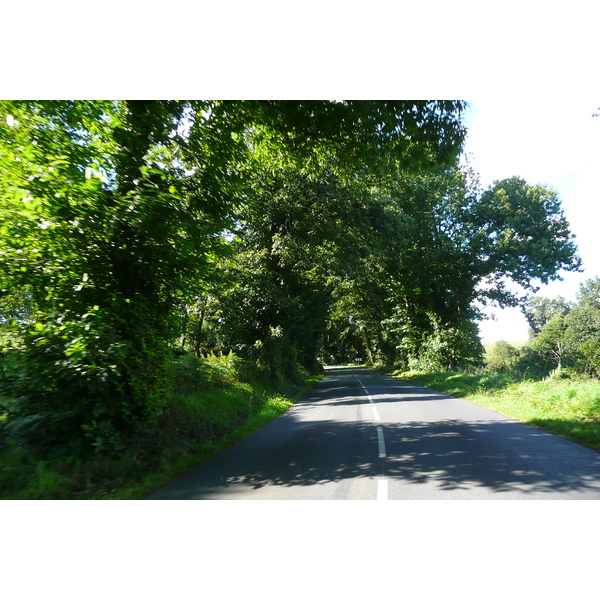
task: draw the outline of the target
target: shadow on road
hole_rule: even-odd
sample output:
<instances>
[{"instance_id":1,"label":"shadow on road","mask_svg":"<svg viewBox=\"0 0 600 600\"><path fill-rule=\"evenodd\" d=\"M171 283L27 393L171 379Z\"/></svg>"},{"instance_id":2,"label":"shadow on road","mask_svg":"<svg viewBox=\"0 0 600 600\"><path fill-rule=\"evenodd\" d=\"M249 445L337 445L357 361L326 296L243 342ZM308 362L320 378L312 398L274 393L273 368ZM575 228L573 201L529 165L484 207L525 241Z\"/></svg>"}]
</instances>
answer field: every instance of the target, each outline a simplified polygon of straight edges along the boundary
<instances>
[{"instance_id":1,"label":"shadow on road","mask_svg":"<svg viewBox=\"0 0 600 600\"><path fill-rule=\"evenodd\" d=\"M270 486L308 486L354 478L372 478L381 474L411 484L434 484L440 491L485 488L494 492L554 493L593 490L600 496L600 454L517 422L507 421L470 421L448 420L436 422L414 421L403 424L383 424L387 456L381 460L377 453L376 429L372 423L317 421L296 422L291 435L285 422L295 418L292 412L274 421L267 441L260 441L268 426L227 452L159 491L159 498L201 498L219 490L226 493L229 487L242 485L254 489Z\"/></svg>"}]
</instances>

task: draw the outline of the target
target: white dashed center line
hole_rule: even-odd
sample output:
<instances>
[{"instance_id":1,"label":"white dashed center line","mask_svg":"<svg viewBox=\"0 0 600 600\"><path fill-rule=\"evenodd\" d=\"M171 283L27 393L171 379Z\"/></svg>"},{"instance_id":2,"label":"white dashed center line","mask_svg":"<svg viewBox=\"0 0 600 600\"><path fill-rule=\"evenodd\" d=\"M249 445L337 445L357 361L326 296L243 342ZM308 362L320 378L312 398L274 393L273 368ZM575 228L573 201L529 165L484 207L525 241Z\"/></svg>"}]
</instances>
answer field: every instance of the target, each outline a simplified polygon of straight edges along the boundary
<instances>
[{"instance_id":1,"label":"white dashed center line","mask_svg":"<svg viewBox=\"0 0 600 600\"><path fill-rule=\"evenodd\" d=\"M378 442L379 448L379 458L385 458L386 456L386 450L382 427L377 427Z\"/></svg>"},{"instance_id":2,"label":"white dashed center line","mask_svg":"<svg viewBox=\"0 0 600 600\"><path fill-rule=\"evenodd\" d=\"M377 494L377 500L388 500L388 480L383 478L378 479ZM386 452L385 441L382 427L378 426L377 427L378 446L379 452L379 458L386 458ZM364 390L371 405L374 420L379 421L380 419L378 412L374 404L374 402L366 387L362 383L359 378L355 376L360 385Z\"/></svg>"},{"instance_id":3,"label":"white dashed center line","mask_svg":"<svg viewBox=\"0 0 600 600\"><path fill-rule=\"evenodd\" d=\"M380 417L376 408L373 406L374 402L366 387L363 385L359 378L355 376L357 380L367 395L367 397L372 406L371 407L374 420L380 421Z\"/></svg>"}]
</instances>

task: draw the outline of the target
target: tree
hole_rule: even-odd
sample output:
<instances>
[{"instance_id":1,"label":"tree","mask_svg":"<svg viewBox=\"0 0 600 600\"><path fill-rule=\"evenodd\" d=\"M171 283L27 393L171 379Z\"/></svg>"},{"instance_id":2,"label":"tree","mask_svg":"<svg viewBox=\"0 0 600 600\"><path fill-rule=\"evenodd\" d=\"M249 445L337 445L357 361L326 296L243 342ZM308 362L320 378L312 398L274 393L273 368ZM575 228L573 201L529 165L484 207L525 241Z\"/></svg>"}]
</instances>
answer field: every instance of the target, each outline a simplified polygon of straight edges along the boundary
<instances>
[{"instance_id":1,"label":"tree","mask_svg":"<svg viewBox=\"0 0 600 600\"><path fill-rule=\"evenodd\" d=\"M577 302L581 305L594 309L600 309L600 277L597 276L581 283L577 295Z\"/></svg>"},{"instance_id":2,"label":"tree","mask_svg":"<svg viewBox=\"0 0 600 600\"><path fill-rule=\"evenodd\" d=\"M11 425L31 443L68 443L78 447L121 448L128 434L159 411L168 382L166 347L171 335L169 318L177 289L186 273L196 273L207 252L195 252L208 232L193 221L180 185L179 170L173 163L175 128L183 110L178 103L17 102L2 106L12 119L3 132L2 161L7 177L2 179L3 279L5 289L13 291L27 285L37 311L22 327L24 346L18 357L20 375L9 380L10 394L16 397Z\"/></svg>"},{"instance_id":3,"label":"tree","mask_svg":"<svg viewBox=\"0 0 600 600\"><path fill-rule=\"evenodd\" d=\"M367 233L381 204L369 200L368 183L379 180L390 168L416 171L433 162L453 160L457 153L435 150L431 144L435 137L425 124L430 117L437 119L442 113L430 103L351 103L302 103L303 110L310 109L308 122L298 126L299 106L294 103L257 103L260 111L274 111L283 123L291 127L290 140L295 145L307 134L311 139L310 154L284 152L268 127L257 127L247 138L252 149L252 160L245 169L243 198L236 213L234 231L237 239L230 245L235 257L230 267L230 288L217 291L219 309L213 320L222 340L247 356L279 330L276 343L285 343L307 369L315 368L319 342L336 287L343 279L353 279L356 271L362 269L359 257L373 252L364 241L375 239ZM348 128L353 121L367 125L360 131L358 147L353 143ZM421 133L410 141L404 136L418 129ZM340 144L351 144L349 152L339 152ZM389 118L396 119L400 126L389 127ZM319 130L325 133L322 140L315 136ZM398 115L403 106L407 114ZM415 152L420 144L425 151ZM360 146L360 154L353 152Z\"/></svg>"},{"instance_id":4,"label":"tree","mask_svg":"<svg viewBox=\"0 0 600 600\"><path fill-rule=\"evenodd\" d=\"M211 284L227 241L225 231L234 229L254 158L261 153L313 169L327 161L347 177L385 172L392 166L416 169L457 156L465 132L459 119L464 102L245 102L195 101L58 102L18 101L0 103L0 217L3 296L15 298L20 289L28 289L34 310L20 326L24 344L11 363L19 368L4 378L9 394L16 398L9 425L29 442L111 450L120 449L132 433L161 410L169 387L169 352L182 329L183 304L194 302Z\"/></svg>"},{"instance_id":5,"label":"tree","mask_svg":"<svg viewBox=\"0 0 600 600\"><path fill-rule=\"evenodd\" d=\"M477 325L471 321L467 321L459 327L438 327L424 337L419 349L419 354L409 364L413 367L419 369L445 371L453 371L459 368L463 369L480 364L483 358L484 350L479 337L479 331Z\"/></svg>"},{"instance_id":6,"label":"tree","mask_svg":"<svg viewBox=\"0 0 600 600\"><path fill-rule=\"evenodd\" d=\"M555 314L559 313L565 315L570 311L573 305L569 302L560 296L554 299L550 299L538 296L534 296L528 300L522 308L522 311L528 322L534 336L539 334L541 330L551 319Z\"/></svg>"},{"instance_id":7,"label":"tree","mask_svg":"<svg viewBox=\"0 0 600 600\"><path fill-rule=\"evenodd\" d=\"M577 270L580 264L572 238L555 192L541 186L531 186L517 177L499 182L487 190L480 190L473 173L456 167L415 174L401 173L378 191L381 203L394 208L386 214L388 221L395 220L397 226L379 237L382 251L370 252L368 275L364 280L365 285L353 284L355 289L369 289L369 300L360 316L361 322L369 323L371 345L377 340L385 339L388 347L394 348L404 363L441 344L440 337L458 340L453 331L468 331L472 320L478 316L473 302L496 302L503 306L517 305L524 300L506 288L505 281L513 281L526 290L534 289L534 280L547 281L557 278L560 270ZM479 355L479 349L469 344L473 352L473 359Z\"/></svg>"},{"instance_id":8,"label":"tree","mask_svg":"<svg viewBox=\"0 0 600 600\"><path fill-rule=\"evenodd\" d=\"M525 309L533 329L534 337L531 347L554 368L568 366L577 372L592 376L600 376L600 278L596 277L583 282L580 286L575 303L570 303L559 297L552 299L537 297L531 299Z\"/></svg>"},{"instance_id":9,"label":"tree","mask_svg":"<svg viewBox=\"0 0 600 600\"><path fill-rule=\"evenodd\" d=\"M545 359L551 362L554 367L559 369L563 367L565 358L568 352L568 347L565 340L565 334L567 327L564 314L557 312L553 316L542 328L531 344L532 349Z\"/></svg>"},{"instance_id":10,"label":"tree","mask_svg":"<svg viewBox=\"0 0 600 600\"><path fill-rule=\"evenodd\" d=\"M513 368L517 363L521 354L518 349L505 341L501 340L496 342L492 348L490 355L489 366L495 371L501 371Z\"/></svg>"},{"instance_id":11,"label":"tree","mask_svg":"<svg viewBox=\"0 0 600 600\"><path fill-rule=\"evenodd\" d=\"M482 258L483 275L497 283L499 276L506 276L527 290L535 289L534 281L538 281L545 284L560 277L559 270L579 271L582 263L576 255L576 246L557 193L550 188L540 185L530 186L522 179L514 177L496 183L480 197L473 222L474 246ZM510 304L517 299L496 286L488 294Z\"/></svg>"},{"instance_id":12,"label":"tree","mask_svg":"<svg viewBox=\"0 0 600 600\"><path fill-rule=\"evenodd\" d=\"M571 354L581 370L588 375L600 376L600 277L596 277L583 282L580 286L577 296L577 302L565 319L566 328L565 335L565 343Z\"/></svg>"},{"instance_id":13,"label":"tree","mask_svg":"<svg viewBox=\"0 0 600 600\"><path fill-rule=\"evenodd\" d=\"M316 369L320 341L336 288L358 268L360 255L368 249L359 241L367 218L368 193L359 182L347 182L328 169L320 173L305 172L294 167L266 163L256 170L246 189L246 196L238 214L238 224L231 245L231 260L228 264L229 286L215 291L218 308L212 319L217 322L221 337L238 353L247 357L277 329L281 332L277 337L308 370Z\"/></svg>"}]
</instances>

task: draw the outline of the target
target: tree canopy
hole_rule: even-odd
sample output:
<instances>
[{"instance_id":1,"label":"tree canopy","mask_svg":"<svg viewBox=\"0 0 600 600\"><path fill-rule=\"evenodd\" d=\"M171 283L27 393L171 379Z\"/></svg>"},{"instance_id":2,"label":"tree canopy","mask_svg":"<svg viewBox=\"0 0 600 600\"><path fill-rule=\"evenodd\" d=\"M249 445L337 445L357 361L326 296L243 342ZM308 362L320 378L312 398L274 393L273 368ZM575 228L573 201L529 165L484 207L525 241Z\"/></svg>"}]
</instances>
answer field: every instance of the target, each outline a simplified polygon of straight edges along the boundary
<instances>
[{"instance_id":1,"label":"tree canopy","mask_svg":"<svg viewBox=\"0 0 600 600\"><path fill-rule=\"evenodd\" d=\"M321 362L353 360L357 355L375 361L455 365L481 356L473 303L478 299L513 306L524 298L506 290L505 281L514 281L526 291L580 265L556 192L512 177L481 191L474 175L457 164L466 131L461 119L466 102L453 101L254 101L13 101L0 103L0 307L6 348L2 356L2 392L13 399L6 428L28 443L67 444L71 449L113 451L123 447L130 435L161 412L168 401L173 357L178 352L236 352L252 371L277 383L301 369L317 370Z\"/></svg>"}]
</instances>

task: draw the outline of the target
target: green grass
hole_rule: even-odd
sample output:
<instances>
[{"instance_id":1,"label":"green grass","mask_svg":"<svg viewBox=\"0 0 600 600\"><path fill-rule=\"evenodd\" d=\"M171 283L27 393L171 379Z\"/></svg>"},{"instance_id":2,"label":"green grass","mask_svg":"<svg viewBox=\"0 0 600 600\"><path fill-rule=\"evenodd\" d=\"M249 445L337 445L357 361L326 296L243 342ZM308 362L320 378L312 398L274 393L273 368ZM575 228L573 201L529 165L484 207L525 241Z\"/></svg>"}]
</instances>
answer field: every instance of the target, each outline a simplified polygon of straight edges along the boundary
<instances>
[{"instance_id":1,"label":"green grass","mask_svg":"<svg viewBox=\"0 0 600 600\"><path fill-rule=\"evenodd\" d=\"M530 340L521 340L519 341L507 341L513 347L520 350L525 347L530 345ZM483 345L487 356L489 356L495 346L497 342L495 341L493 342L484 342Z\"/></svg>"},{"instance_id":2,"label":"green grass","mask_svg":"<svg viewBox=\"0 0 600 600\"><path fill-rule=\"evenodd\" d=\"M110 499L134 499L139 498L164 485L176 477L210 459L257 430L284 412L302 397L323 375L307 377L301 388L291 397L272 393L261 384L247 384L239 386L237 391L227 393L223 391L203 396L200 404L210 404L213 410L213 419L224 424L218 436L209 438L192 452L178 455L158 470L141 481L129 486L124 486L106 496ZM236 427L232 405L233 398L239 403L244 402L257 408L238 421ZM189 399L193 411L199 405Z\"/></svg>"},{"instance_id":3,"label":"green grass","mask_svg":"<svg viewBox=\"0 0 600 600\"><path fill-rule=\"evenodd\" d=\"M209 459L261 427L286 410L304 395L323 375L305 376L301 382L286 387L285 394L275 392L272 387L261 381L242 382L237 379L233 364L226 364L226 358L206 362L194 361L185 365L176 392L170 400L166 411L119 457L98 455L84 461L68 457L54 458L20 447L14 442L6 442L0 456L0 499L136 499L167 483L177 476Z\"/></svg>"},{"instance_id":4,"label":"green grass","mask_svg":"<svg viewBox=\"0 0 600 600\"><path fill-rule=\"evenodd\" d=\"M600 381L589 379L547 379L543 381L521 381L515 374L503 373L480 375L461 373L430 373L393 371L387 373L400 379L468 400L483 407L595 449L600 451Z\"/></svg>"}]
</instances>

